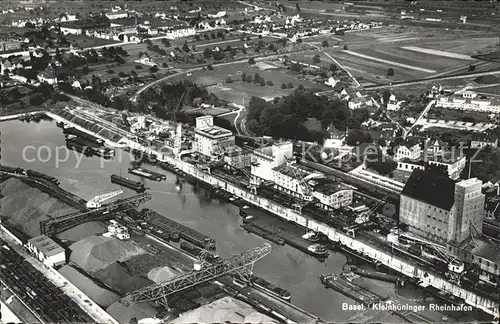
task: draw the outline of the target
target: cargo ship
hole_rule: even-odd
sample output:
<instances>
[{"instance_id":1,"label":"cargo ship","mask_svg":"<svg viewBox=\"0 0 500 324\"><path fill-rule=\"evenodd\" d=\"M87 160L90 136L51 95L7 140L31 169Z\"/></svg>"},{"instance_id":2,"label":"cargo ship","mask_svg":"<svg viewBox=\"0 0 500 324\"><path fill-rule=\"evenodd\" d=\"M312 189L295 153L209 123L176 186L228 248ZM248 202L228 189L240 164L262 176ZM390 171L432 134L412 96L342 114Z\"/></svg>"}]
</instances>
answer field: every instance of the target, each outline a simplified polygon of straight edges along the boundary
<instances>
[{"instance_id":1,"label":"cargo ship","mask_svg":"<svg viewBox=\"0 0 500 324\"><path fill-rule=\"evenodd\" d=\"M133 190L137 192L143 192L147 189L145 187L142 183L114 174L112 175L111 176L111 181L112 183L120 185Z\"/></svg>"},{"instance_id":2,"label":"cargo ship","mask_svg":"<svg viewBox=\"0 0 500 324\"><path fill-rule=\"evenodd\" d=\"M241 225L245 230L252 233L262 237L267 240L268 240L279 245L283 245L285 244L285 240L277 235L274 235L259 228L250 223L246 223Z\"/></svg>"},{"instance_id":3,"label":"cargo ship","mask_svg":"<svg viewBox=\"0 0 500 324\"><path fill-rule=\"evenodd\" d=\"M307 249L309 254L318 258L324 258L328 257L329 253L326 247L320 244L312 244Z\"/></svg>"},{"instance_id":4,"label":"cargo ship","mask_svg":"<svg viewBox=\"0 0 500 324\"><path fill-rule=\"evenodd\" d=\"M140 167L136 167L134 168L129 168L128 171L131 175L132 174L151 180L158 181L165 180L167 176L148 170Z\"/></svg>"},{"instance_id":5,"label":"cargo ship","mask_svg":"<svg viewBox=\"0 0 500 324\"><path fill-rule=\"evenodd\" d=\"M32 170L27 170L25 174L29 177L42 179L50 182L56 185L59 185L60 183L58 179L54 177Z\"/></svg>"},{"instance_id":6,"label":"cargo ship","mask_svg":"<svg viewBox=\"0 0 500 324\"><path fill-rule=\"evenodd\" d=\"M376 271L370 271L356 267L351 265L351 266L346 267L349 268L347 269L358 275L364 277L392 283L402 282L404 279L399 276L385 273Z\"/></svg>"},{"instance_id":7,"label":"cargo ship","mask_svg":"<svg viewBox=\"0 0 500 324\"><path fill-rule=\"evenodd\" d=\"M104 145L104 140L101 139L97 137L82 131L76 128L72 127L62 129L64 134L74 135L80 137L93 143L99 145Z\"/></svg>"},{"instance_id":8,"label":"cargo ship","mask_svg":"<svg viewBox=\"0 0 500 324\"><path fill-rule=\"evenodd\" d=\"M19 167L13 167L2 165L0 165L0 172L14 173L15 174L24 175L25 173L24 169L23 169Z\"/></svg>"},{"instance_id":9,"label":"cargo ship","mask_svg":"<svg viewBox=\"0 0 500 324\"><path fill-rule=\"evenodd\" d=\"M188 242L181 242L180 244L180 248L195 257L201 256L199 255L202 254L203 250ZM206 252L205 256L205 260L211 263L216 263L214 262L220 261L220 257L217 255L213 254L209 252Z\"/></svg>"},{"instance_id":10,"label":"cargo ship","mask_svg":"<svg viewBox=\"0 0 500 324\"><path fill-rule=\"evenodd\" d=\"M338 275L334 274L322 274L320 277L321 282L327 287L335 290L360 303L364 305L369 306L378 303L383 299L381 297Z\"/></svg>"},{"instance_id":11,"label":"cargo ship","mask_svg":"<svg viewBox=\"0 0 500 324\"><path fill-rule=\"evenodd\" d=\"M268 282L261 278L254 276L253 276L250 281L251 285L252 285L261 289L275 296L284 300L289 301L291 298L291 294L287 291Z\"/></svg>"}]
</instances>

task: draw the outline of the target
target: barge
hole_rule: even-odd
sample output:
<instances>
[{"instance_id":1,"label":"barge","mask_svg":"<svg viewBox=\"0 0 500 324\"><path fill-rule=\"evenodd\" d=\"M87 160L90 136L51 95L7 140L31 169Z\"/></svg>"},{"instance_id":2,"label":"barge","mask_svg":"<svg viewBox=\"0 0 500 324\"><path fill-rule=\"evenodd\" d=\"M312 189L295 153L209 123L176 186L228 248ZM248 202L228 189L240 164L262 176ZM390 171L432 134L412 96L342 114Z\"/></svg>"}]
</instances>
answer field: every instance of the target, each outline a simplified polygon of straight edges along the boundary
<instances>
[{"instance_id":1,"label":"barge","mask_svg":"<svg viewBox=\"0 0 500 324\"><path fill-rule=\"evenodd\" d=\"M129 168L128 171L131 174L144 178L155 181L159 181L167 179L166 178L166 176L146 169L139 167L135 167L133 168Z\"/></svg>"},{"instance_id":2,"label":"barge","mask_svg":"<svg viewBox=\"0 0 500 324\"><path fill-rule=\"evenodd\" d=\"M364 270L359 268L355 266L350 266L349 265L348 270L362 277L364 277L378 280L393 283L398 283L403 281L405 279L403 279L399 276L385 273L381 272Z\"/></svg>"},{"instance_id":3,"label":"barge","mask_svg":"<svg viewBox=\"0 0 500 324\"><path fill-rule=\"evenodd\" d=\"M59 185L60 183L58 179L56 178L37 171L31 170L27 170L26 173L27 176L31 178L37 178L45 180L50 182L56 185Z\"/></svg>"},{"instance_id":4,"label":"barge","mask_svg":"<svg viewBox=\"0 0 500 324\"><path fill-rule=\"evenodd\" d=\"M270 229L272 225L260 221L259 217L255 217L251 215L244 217L243 224L244 222L244 227L255 227L258 231L262 232L279 237L281 239L287 244L310 255L319 259L323 259L327 258L329 254L327 248L321 244L313 243L307 240L292 233L279 228L275 231Z\"/></svg>"},{"instance_id":5,"label":"barge","mask_svg":"<svg viewBox=\"0 0 500 324\"><path fill-rule=\"evenodd\" d=\"M174 233L178 233L178 236L185 241L191 243L200 248L210 250L215 250L216 244L214 239L204 234L198 232L194 230L176 222L166 217L146 208L141 211L144 215L144 219L151 225L161 229L170 231Z\"/></svg>"},{"instance_id":6,"label":"barge","mask_svg":"<svg viewBox=\"0 0 500 324\"><path fill-rule=\"evenodd\" d=\"M66 135L66 143L67 147L88 156L93 156L93 155L101 157L108 159L115 157L115 150L111 148L105 147L101 145L96 144L83 138L79 137L75 135Z\"/></svg>"},{"instance_id":7,"label":"barge","mask_svg":"<svg viewBox=\"0 0 500 324\"><path fill-rule=\"evenodd\" d=\"M93 135L87 133L76 128L72 127L62 129L64 134L73 135L82 138L91 142L98 145L104 145L104 140L101 139Z\"/></svg>"},{"instance_id":8,"label":"barge","mask_svg":"<svg viewBox=\"0 0 500 324\"><path fill-rule=\"evenodd\" d=\"M260 277L253 276L250 280L251 285L255 287L259 288L275 296L284 300L289 301L291 300L291 294L287 291L268 282Z\"/></svg>"},{"instance_id":9,"label":"barge","mask_svg":"<svg viewBox=\"0 0 500 324\"><path fill-rule=\"evenodd\" d=\"M119 185L133 190L139 193L144 191L146 190L145 186L142 183L114 174L112 175L111 176L111 182Z\"/></svg>"},{"instance_id":10,"label":"barge","mask_svg":"<svg viewBox=\"0 0 500 324\"><path fill-rule=\"evenodd\" d=\"M319 277L321 281L326 287L331 288L364 305L369 306L379 303L382 299L381 297L338 275L334 274L323 274Z\"/></svg>"},{"instance_id":11,"label":"barge","mask_svg":"<svg viewBox=\"0 0 500 324\"><path fill-rule=\"evenodd\" d=\"M250 223L246 223L248 224L243 224L241 225L245 230L249 232L257 235L263 237L263 238L272 242L279 245L283 245L285 244L285 240L279 236L273 234L263 230L257 227Z\"/></svg>"},{"instance_id":12,"label":"barge","mask_svg":"<svg viewBox=\"0 0 500 324\"><path fill-rule=\"evenodd\" d=\"M149 154L140 150L136 149L132 149L131 152L134 155L135 159L137 162L155 164L158 162L158 158L157 158L156 154L152 153Z\"/></svg>"},{"instance_id":13,"label":"barge","mask_svg":"<svg viewBox=\"0 0 500 324\"><path fill-rule=\"evenodd\" d=\"M25 174L25 170L23 168L17 167L13 167L2 165L0 165L0 172L12 173L16 174L23 175Z\"/></svg>"},{"instance_id":14,"label":"barge","mask_svg":"<svg viewBox=\"0 0 500 324\"><path fill-rule=\"evenodd\" d=\"M180 244L180 248L185 251L189 253L191 255L195 257L199 257L204 251L200 248L188 242L181 242ZM209 252L205 252L205 260L211 263L214 263L220 261L220 257L217 255Z\"/></svg>"}]
</instances>

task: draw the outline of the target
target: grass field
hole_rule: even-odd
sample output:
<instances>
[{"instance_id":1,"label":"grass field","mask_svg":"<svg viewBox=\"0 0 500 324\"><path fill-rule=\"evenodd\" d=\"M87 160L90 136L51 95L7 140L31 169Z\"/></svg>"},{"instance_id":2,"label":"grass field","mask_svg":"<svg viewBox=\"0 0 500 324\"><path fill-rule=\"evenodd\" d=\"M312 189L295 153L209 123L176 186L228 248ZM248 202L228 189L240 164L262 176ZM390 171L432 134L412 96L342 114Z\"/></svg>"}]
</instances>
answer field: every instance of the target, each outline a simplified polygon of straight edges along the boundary
<instances>
[{"instance_id":1,"label":"grass field","mask_svg":"<svg viewBox=\"0 0 500 324\"><path fill-rule=\"evenodd\" d=\"M240 63L219 67L214 67L214 71L197 71L188 76L184 76L174 79L170 79L171 83L187 79L207 88L211 92L221 98L237 104L247 104L252 96L260 97L269 100L279 96L289 95L300 84L307 88L329 89L325 85L313 83L307 80L299 80L295 78L293 72L284 69L262 70L255 66L250 66L246 63ZM241 82L242 73L253 76L257 73L267 81L272 81L273 85L260 86L253 83ZM291 83L295 86L291 89L280 89L283 83ZM236 82L230 83L225 82L228 77ZM223 83L222 87L217 86L218 83Z\"/></svg>"},{"instance_id":2,"label":"grass field","mask_svg":"<svg viewBox=\"0 0 500 324\"><path fill-rule=\"evenodd\" d=\"M104 45L121 43L118 41L110 40L92 37L90 37L83 35L67 35L66 37L70 43L76 43L79 47L84 48L94 47Z\"/></svg>"}]
</instances>

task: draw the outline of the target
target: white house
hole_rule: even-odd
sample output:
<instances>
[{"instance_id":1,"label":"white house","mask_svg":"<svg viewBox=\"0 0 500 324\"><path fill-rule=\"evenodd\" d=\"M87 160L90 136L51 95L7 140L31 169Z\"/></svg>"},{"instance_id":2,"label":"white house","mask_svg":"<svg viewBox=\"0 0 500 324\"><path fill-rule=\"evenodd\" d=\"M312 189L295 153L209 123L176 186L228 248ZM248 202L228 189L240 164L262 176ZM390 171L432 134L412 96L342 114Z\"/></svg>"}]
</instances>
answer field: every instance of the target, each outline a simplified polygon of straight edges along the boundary
<instances>
[{"instance_id":1,"label":"white house","mask_svg":"<svg viewBox=\"0 0 500 324\"><path fill-rule=\"evenodd\" d=\"M395 95L393 94L391 94L387 103L387 110L390 111L397 111L401 109L401 101L397 101Z\"/></svg>"},{"instance_id":2,"label":"white house","mask_svg":"<svg viewBox=\"0 0 500 324\"><path fill-rule=\"evenodd\" d=\"M285 142L281 142L275 143L270 146L266 146L259 148L253 150L251 154L251 174L265 180L273 180L273 171L272 169L284 163L289 159L293 157L293 142L283 141Z\"/></svg>"},{"instance_id":3,"label":"white house","mask_svg":"<svg viewBox=\"0 0 500 324\"><path fill-rule=\"evenodd\" d=\"M65 35L70 35L68 34L77 35L81 35L83 31L84 30L80 27L72 26L61 26L60 29L61 33L62 33Z\"/></svg>"},{"instance_id":4,"label":"white house","mask_svg":"<svg viewBox=\"0 0 500 324\"><path fill-rule=\"evenodd\" d=\"M116 12L109 12L105 14L108 19L112 20L126 18L128 17L128 12L124 11L118 11Z\"/></svg>"},{"instance_id":5,"label":"white house","mask_svg":"<svg viewBox=\"0 0 500 324\"><path fill-rule=\"evenodd\" d=\"M483 112L499 114L500 112L500 100L496 99L491 99L486 97L482 97L478 98L477 94L471 91L464 91L461 96L457 95L447 96L440 96L436 102L436 107L440 107L444 108L462 110Z\"/></svg>"}]
</instances>

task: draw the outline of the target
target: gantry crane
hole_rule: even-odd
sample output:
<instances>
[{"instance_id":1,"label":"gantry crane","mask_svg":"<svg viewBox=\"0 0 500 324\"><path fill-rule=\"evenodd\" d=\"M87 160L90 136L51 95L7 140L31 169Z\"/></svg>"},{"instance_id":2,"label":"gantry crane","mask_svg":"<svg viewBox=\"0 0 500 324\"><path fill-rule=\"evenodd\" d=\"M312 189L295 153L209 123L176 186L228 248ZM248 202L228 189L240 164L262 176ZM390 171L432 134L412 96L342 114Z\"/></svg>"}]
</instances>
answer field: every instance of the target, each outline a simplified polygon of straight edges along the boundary
<instances>
[{"instance_id":1,"label":"gantry crane","mask_svg":"<svg viewBox=\"0 0 500 324\"><path fill-rule=\"evenodd\" d=\"M308 183L296 168L290 165L289 166L292 171L294 175L294 177L298 182L302 192L301 193L301 199L307 202L311 202L314 200L313 191L313 190Z\"/></svg>"},{"instance_id":2,"label":"gantry crane","mask_svg":"<svg viewBox=\"0 0 500 324\"><path fill-rule=\"evenodd\" d=\"M146 302L154 301L164 305L168 308L167 297L172 294L211 280L213 280L233 272L241 270L248 269L249 266L253 268L254 263L271 252L271 245L267 243L263 245L252 249L244 253L223 260L201 268L200 270L194 270L164 282L158 283L129 293L122 299L122 303L127 306L133 303Z\"/></svg>"},{"instance_id":3,"label":"gantry crane","mask_svg":"<svg viewBox=\"0 0 500 324\"><path fill-rule=\"evenodd\" d=\"M86 203L86 208L90 209L91 208L98 208L102 206L101 203L112 198L121 194L123 194L123 190L117 190L119 191L115 191L96 196L90 200Z\"/></svg>"},{"instance_id":4,"label":"gantry crane","mask_svg":"<svg viewBox=\"0 0 500 324\"><path fill-rule=\"evenodd\" d=\"M83 211L76 212L52 219L46 220L40 222L40 228L41 234L50 235L56 234L83 223L96 220L102 219L110 216L111 213L120 212L135 208L151 199L151 194L146 193L118 200L114 202L103 205L100 207Z\"/></svg>"}]
</instances>

